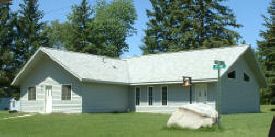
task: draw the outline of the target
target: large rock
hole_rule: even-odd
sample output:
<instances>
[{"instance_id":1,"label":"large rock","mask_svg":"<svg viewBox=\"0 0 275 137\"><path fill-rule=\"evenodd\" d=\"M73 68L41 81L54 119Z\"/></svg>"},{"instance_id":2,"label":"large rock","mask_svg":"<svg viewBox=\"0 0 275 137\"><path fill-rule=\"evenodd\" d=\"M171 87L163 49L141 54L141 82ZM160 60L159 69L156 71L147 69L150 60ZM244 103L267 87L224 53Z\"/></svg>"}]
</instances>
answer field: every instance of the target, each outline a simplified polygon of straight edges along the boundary
<instances>
[{"instance_id":1,"label":"large rock","mask_svg":"<svg viewBox=\"0 0 275 137\"><path fill-rule=\"evenodd\" d=\"M184 105L180 107L179 108L177 111L173 112L171 116L168 121L167 125L169 128L172 127L176 127L194 129L198 129L202 127L212 127L214 123L215 123L218 116L218 114L216 110L212 107L208 105L204 104L187 104L189 105Z\"/></svg>"}]
</instances>

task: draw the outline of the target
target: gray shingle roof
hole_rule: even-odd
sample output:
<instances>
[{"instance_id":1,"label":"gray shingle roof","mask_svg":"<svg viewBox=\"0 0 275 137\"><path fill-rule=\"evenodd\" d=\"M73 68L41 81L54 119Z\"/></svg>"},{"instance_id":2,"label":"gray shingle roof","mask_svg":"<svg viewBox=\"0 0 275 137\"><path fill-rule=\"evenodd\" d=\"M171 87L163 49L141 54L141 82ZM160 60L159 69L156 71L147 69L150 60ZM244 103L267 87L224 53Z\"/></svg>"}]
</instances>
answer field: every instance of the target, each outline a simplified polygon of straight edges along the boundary
<instances>
[{"instance_id":1,"label":"gray shingle roof","mask_svg":"<svg viewBox=\"0 0 275 137\"><path fill-rule=\"evenodd\" d=\"M227 65L226 69L223 69L221 74L223 74L227 69L230 66L237 60L239 56L243 54L249 47L245 45L244 46L240 46L220 48L208 49L200 50L186 51L171 53L167 53L135 57L127 59L129 69L128 70L130 74L130 83L144 83L151 82L155 83L162 82L182 82L182 76L191 76L194 81L203 81L216 80L217 76L217 71L213 69L214 60L220 60L225 61L226 65Z\"/></svg>"},{"instance_id":2,"label":"gray shingle roof","mask_svg":"<svg viewBox=\"0 0 275 137\"><path fill-rule=\"evenodd\" d=\"M42 51L45 52L56 60L72 72L82 79L84 79L90 81L102 81L111 82L124 83L128 83L128 78L129 80L127 73L128 72L127 67L127 62L124 60L114 59L106 57L82 53L72 52L62 50L58 50L46 48L41 48Z\"/></svg>"},{"instance_id":3,"label":"gray shingle roof","mask_svg":"<svg viewBox=\"0 0 275 137\"><path fill-rule=\"evenodd\" d=\"M139 85L139 84L180 83L182 82L182 76L191 76L195 82L208 81L216 81L217 75L217 71L213 70L212 68L214 60L224 60L227 66L226 69L222 69L222 75L227 69L230 66L250 47L246 45L230 47L209 49L177 52L173 53L167 53L148 55L141 56L124 59L116 59L107 57L88 54L65 51L46 48L41 48L38 50L47 54L54 60L75 76L81 81L88 82L100 82L105 83ZM16 85L17 78L24 70L25 66L21 72L17 75L12 84Z\"/></svg>"}]
</instances>

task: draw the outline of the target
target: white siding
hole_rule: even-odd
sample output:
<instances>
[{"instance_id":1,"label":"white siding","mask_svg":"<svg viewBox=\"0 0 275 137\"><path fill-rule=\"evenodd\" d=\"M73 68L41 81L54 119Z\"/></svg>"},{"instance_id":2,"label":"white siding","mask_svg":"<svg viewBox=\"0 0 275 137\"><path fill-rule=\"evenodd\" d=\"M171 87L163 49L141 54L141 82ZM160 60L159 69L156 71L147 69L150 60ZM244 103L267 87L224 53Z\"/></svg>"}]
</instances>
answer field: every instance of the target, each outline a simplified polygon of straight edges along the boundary
<instances>
[{"instance_id":1,"label":"white siding","mask_svg":"<svg viewBox=\"0 0 275 137\"><path fill-rule=\"evenodd\" d=\"M127 110L128 106L128 86L124 86L107 84L86 83L85 83L84 82L82 89L83 96L82 100L83 104L83 111L84 113L95 112L122 112Z\"/></svg>"},{"instance_id":2,"label":"white siding","mask_svg":"<svg viewBox=\"0 0 275 137\"><path fill-rule=\"evenodd\" d=\"M255 77L251 70L249 68L247 63L242 56L229 70L228 72L236 71L236 77L233 81L233 79L228 79L226 73L222 79L222 112L224 113L228 113L259 112L260 110L259 91L260 89ZM244 72L249 75L250 79L250 81L246 83L243 79L243 74Z\"/></svg>"},{"instance_id":3,"label":"white siding","mask_svg":"<svg viewBox=\"0 0 275 137\"><path fill-rule=\"evenodd\" d=\"M132 111L143 112L164 113L169 113L173 112L178 109L179 106L190 103L190 88L188 87L184 87L183 88L181 84L173 84L169 85L153 85L153 105L151 106L148 105L148 98L147 87L149 86L138 86L141 88L140 93L141 91L140 101L140 105L138 106L135 105L135 86L131 86L129 90L129 107ZM215 104L214 95L216 91L216 88L214 83L207 83L207 87L209 87L207 90L208 95L207 98L207 104L211 105L211 106L215 107ZM168 102L167 106L163 105L162 106L161 89L162 86L168 86ZM192 93L192 99L193 103L197 103L195 101L195 89L193 84Z\"/></svg>"},{"instance_id":4,"label":"white siding","mask_svg":"<svg viewBox=\"0 0 275 137\"><path fill-rule=\"evenodd\" d=\"M46 85L52 85L52 111L55 112L78 113L82 112L82 108L81 87L81 83L73 76L61 67L57 63L52 61L48 56L44 55L39 63L35 65L36 67L31 70L25 80L21 83L20 90L21 111L26 112L38 112L45 113L45 90L44 90ZM72 84L72 100L61 100L61 92L62 84ZM28 100L28 88L36 86L37 96L36 100Z\"/></svg>"}]
</instances>

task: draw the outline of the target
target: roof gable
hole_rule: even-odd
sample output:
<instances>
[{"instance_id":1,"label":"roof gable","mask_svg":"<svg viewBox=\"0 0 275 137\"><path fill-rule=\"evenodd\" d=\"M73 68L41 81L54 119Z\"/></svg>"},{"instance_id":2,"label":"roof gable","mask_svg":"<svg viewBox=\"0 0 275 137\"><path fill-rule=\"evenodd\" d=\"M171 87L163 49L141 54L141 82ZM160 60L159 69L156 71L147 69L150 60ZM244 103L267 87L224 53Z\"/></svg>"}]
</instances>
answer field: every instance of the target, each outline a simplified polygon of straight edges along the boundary
<instances>
[{"instance_id":1,"label":"roof gable","mask_svg":"<svg viewBox=\"0 0 275 137\"><path fill-rule=\"evenodd\" d=\"M50 58L59 64L82 82L92 82L116 84L135 85L147 84L174 83L182 83L182 76L191 76L194 82L198 82L217 81L217 72L211 68L213 67L214 60L222 60L226 62L227 67L221 71L222 76L226 72L229 67L242 55L249 49L249 46L245 45L241 46L209 49L168 53L148 55L123 59L115 59L107 57L88 54L45 48L41 48L35 53L16 77L12 83L12 85L18 85L20 77L23 77L24 72L35 58L40 54L43 53L47 54ZM262 77L259 73L258 77Z\"/></svg>"},{"instance_id":2,"label":"roof gable","mask_svg":"<svg viewBox=\"0 0 275 137\"><path fill-rule=\"evenodd\" d=\"M207 81L216 81L217 77L217 71L212 69L213 63L214 65L214 60L220 60L225 61L226 65L227 65L226 69L222 69L221 74L224 74L228 67L232 65L238 58L240 56L247 50L248 46L241 46L237 47L232 47L209 49L177 52L173 53L169 53L145 56L135 57L127 59L129 66L130 82L134 84L136 83L159 82L168 83L166 82L177 83L182 82L182 76L191 76L194 82Z\"/></svg>"}]
</instances>

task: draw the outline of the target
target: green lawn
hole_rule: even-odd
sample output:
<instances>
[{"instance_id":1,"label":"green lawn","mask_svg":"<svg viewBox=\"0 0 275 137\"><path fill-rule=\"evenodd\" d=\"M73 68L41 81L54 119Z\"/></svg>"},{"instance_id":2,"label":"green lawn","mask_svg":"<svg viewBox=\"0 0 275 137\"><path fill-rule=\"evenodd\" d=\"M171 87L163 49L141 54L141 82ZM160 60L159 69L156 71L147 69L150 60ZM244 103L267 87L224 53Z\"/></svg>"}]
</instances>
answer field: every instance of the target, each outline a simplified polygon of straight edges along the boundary
<instances>
[{"instance_id":1,"label":"green lawn","mask_svg":"<svg viewBox=\"0 0 275 137\"><path fill-rule=\"evenodd\" d=\"M215 129L202 129L197 131L173 129L167 129L166 126L167 121L170 115L164 114L134 113L106 113L98 114L100 113L92 114L57 114L43 115L39 114L30 117L13 119L4 120L1 118L8 116L13 116L19 114L9 114L6 112L0 112L0 137L59 137L63 136L88 137L123 137L121 136L130 137L147 137L151 136L158 137L165 137L170 136L187 137L189 136L196 137L200 136L205 137L236 137L240 136L255 137L267 137L272 119L275 111L271 111L275 106L262 106L262 113L235 114L223 115L222 123L223 129L221 132Z\"/></svg>"},{"instance_id":2,"label":"green lawn","mask_svg":"<svg viewBox=\"0 0 275 137\"><path fill-rule=\"evenodd\" d=\"M8 111L0 111L0 125L2 121L1 119L5 118L18 116L23 115L25 114L23 113L8 113Z\"/></svg>"}]
</instances>

